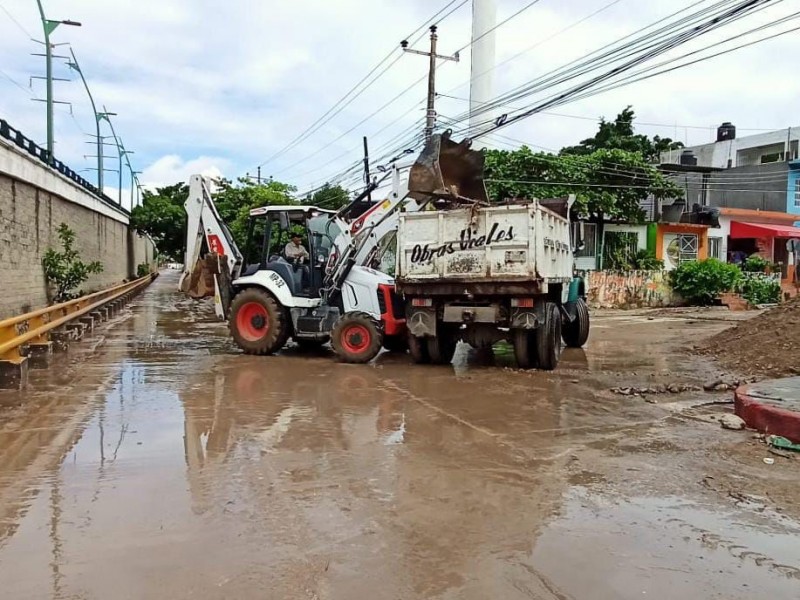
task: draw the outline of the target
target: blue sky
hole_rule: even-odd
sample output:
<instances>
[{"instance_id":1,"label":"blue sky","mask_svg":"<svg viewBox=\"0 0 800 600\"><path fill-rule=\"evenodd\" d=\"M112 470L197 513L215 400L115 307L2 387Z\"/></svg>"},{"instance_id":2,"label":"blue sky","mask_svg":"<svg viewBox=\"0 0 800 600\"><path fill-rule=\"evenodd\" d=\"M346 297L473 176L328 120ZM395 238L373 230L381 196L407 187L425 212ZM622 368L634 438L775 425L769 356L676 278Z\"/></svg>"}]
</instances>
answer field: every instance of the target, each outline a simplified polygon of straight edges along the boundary
<instances>
[{"instance_id":1,"label":"blue sky","mask_svg":"<svg viewBox=\"0 0 800 600\"><path fill-rule=\"evenodd\" d=\"M447 0L307 0L247 2L240 0L43 0L49 18L81 20L82 28L59 27L52 41L71 43L98 103L119 114L114 122L144 183L151 186L174 183L197 171L234 177L250 171L295 138L412 31L446 4ZM691 144L709 141L714 126L725 120L735 122L741 130L779 128L800 124L795 106L800 93L800 79L792 75L791 64L800 49L799 32L678 72L575 103L508 128L504 135L546 148L558 148L592 135L598 115L612 117L627 104L633 104L642 123L641 132L676 137ZM495 89L500 93L690 4L691 0L617 0L542 0L496 31L498 62L526 50L606 5L604 12L500 66L495 73ZM425 74L425 59L407 54L351 105L304 142L265 165L263 172L306 189L335 174L360 157L361 135L368 135L373 149L391 142L423 118L424 81L348 135L341 135ZM29 90L29 76L44 74L44 58L29 55L42 49L30 37L41 39L41 28L34 0L0 0L0 115L38 141L45 141L44 105L29 98L44 97L44 82L34 80ZM72 102L72 115L66 106L56 107L56 154L76 169L93 167L93 147L86 143L95 124L79 79L73 81L56 83L56 99ZM440 52L448 53L469 43L470 30L469 1L440 24ZM454 96L468 96L469 54L467 50L458 64L446 64L439 71L438 90ZM702 41L701 46L800 9L796 0L774 1L775 7ZM528 0L497 0L499 22L528 4ZM437 107L441 115L455 115L467 109L462 100L441 99ZM56 77L71 77L62 61L56 61ZM107 173L107 192L114 194L116 174Z\"/></svg>"}]
</instances>

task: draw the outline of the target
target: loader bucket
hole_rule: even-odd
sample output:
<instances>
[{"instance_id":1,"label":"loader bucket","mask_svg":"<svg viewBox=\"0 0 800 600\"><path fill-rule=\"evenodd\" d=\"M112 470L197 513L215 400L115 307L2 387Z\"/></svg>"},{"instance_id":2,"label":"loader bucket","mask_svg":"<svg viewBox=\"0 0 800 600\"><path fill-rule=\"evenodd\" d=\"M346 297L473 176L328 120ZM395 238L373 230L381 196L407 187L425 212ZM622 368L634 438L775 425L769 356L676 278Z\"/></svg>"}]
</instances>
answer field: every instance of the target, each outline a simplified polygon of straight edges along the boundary
<instances>
[{"instance_id":1,"label":"loader bucket","mask_svg":"<svg viewBox=\"0 0 800 600\"><path fill-rule=\"evenodd\" d=\"M409 191L413 194L456 199L462 197L486 203L488 198L483 178L484 170L484 156L482 152L470 149L470 140L464 140L460 144L449 139L452 133L449 129L445 133L432 135L409 172Z\"/></svg>"},{"instance_id":2,"label":"loader bucket","mask_svg":"<svg viewBox=\"0 0 800 600\"><path fill-rule=\"evenodd\" d=\"M215 293L214 278L218 271L216 255L210 255L199 259L191 271L185 273L180 283L180 291L195 299L207 297L213 297Z\"/></svg>"}]
</instances>

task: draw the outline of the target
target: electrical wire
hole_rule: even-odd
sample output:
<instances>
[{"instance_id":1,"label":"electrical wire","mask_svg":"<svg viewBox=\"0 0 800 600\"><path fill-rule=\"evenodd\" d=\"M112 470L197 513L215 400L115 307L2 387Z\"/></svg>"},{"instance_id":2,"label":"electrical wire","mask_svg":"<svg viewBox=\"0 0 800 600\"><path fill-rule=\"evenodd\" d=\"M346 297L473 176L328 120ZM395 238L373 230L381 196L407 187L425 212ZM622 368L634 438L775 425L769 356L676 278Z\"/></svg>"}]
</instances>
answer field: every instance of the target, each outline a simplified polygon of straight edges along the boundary
<instances>
[{"instance_id":1,"label":"electrical wire","mask_svg":"<svg viewBox=\"0 0 800 600\"><path fill-rule=\"evenodd\" d=\"M25 35L30 39L33 40L33 36L27 30L1 3L0 8L9 18L23 33Z\"/></svg>"},{"instance_id":2,"label":"electrical wire","mask_svg":"<svg viewBox=\"0 0 800 600\"><path fill-rule=\"evenodd\" d=\"M359 90L361 86L397 52L397 48L394 48L358 82L327 111L292 141L257 166L262 167L289 150L301 143L326 124L359 97L403 57L403 53L399 54L391 63ZM434 20L459 0L452 0L419 27L406 37L412 37ZM456 9L464 5L468 0L461 0ZM444 18L450 15L454 11L450 11Z\"/></svg>"}]
</instances>

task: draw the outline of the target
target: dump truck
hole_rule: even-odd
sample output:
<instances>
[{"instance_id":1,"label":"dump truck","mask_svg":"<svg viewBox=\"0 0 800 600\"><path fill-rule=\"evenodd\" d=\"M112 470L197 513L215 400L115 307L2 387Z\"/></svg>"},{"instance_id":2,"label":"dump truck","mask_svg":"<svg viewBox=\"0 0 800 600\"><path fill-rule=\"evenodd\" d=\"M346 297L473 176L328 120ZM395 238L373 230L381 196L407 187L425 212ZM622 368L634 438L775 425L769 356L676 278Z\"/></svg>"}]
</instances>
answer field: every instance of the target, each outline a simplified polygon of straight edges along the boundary
<instances>
[{"instance_id":1,"label":"dump truck","mask_svg":"<svg viewBox=\"0 0 800 600\"><path fill-rule=\"evenodd\" d=\"M582 347L588 338L590 324L583 279L574 273L573 249L581 242L572 239L570 212L575 197L550 200L523 200L494 205L488 202L482 178L483 164L472 165L472 173L480 173L481 177L461 177L468 185L458 188L441 176L448 170L436 168L437 158L465 153L447 135L430 143L417 162L429 167L419 172L425 177L438 173L439 180L425 181L423 185L438 197L441 205L433 210L400 213L397 234L397 263L395 282L396 290L405 300L410 353L416 363L450 363L459 340L478 348L488 347L501 340L512 343L518 365L522 368L556 369L563 343L572 347Z\"/></svg>"}]
</instances>

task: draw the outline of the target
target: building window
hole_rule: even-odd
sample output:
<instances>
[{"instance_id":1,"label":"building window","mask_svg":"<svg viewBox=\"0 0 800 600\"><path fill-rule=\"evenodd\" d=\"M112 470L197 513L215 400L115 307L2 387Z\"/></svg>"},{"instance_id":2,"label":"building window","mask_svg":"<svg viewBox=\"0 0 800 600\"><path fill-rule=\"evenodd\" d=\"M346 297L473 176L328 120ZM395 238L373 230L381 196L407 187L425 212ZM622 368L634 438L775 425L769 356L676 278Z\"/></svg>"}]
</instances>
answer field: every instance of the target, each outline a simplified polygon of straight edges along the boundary
<instances>
[{"instance_id":1,"label":"building window","mask_svg":"<svg viewBox=\"0 0 800 600\"><path fill-rule=\"evenodd\" d=\"M678 266L684 262L695 261L698 257L698 247L699 243L698 236L693 234L677 234L667 243L666 250L666 255L667 261L673 268Z\"/></svg>"},{"instance_id":2,"label":"building window","mask_svg":"<svg viewBox=\"0 0 800 600\"><path fill-rule=\"evenodd\" d=\"M708 256L711 258L722 259L722 238L718 237L710 237L708 241L709 241L709 249Z\"/></svg>"},{"instance_id":3,"label":"building window","mask_svg":"<svg viewBox=\"0 0 800 600\"><path fill-rule=\"evenodd\" d=\"M605 231L604 238L602 261L602 268L616 270L627 270L631 268L634 263L634 259L638 251L638 234L635 232Z\"/></svg>"},{"instance_id":4,"label":"building window","mask_svg":"<svg viewBox=\"0 0 800 600\"><path fill-rule=\"evenodd\" d=\"M574 254L575 258L592 258L596 256L597 234L597 225L593 223L583 223L583 240L584 244L582 249L576 250ZM580 223L573 223L573 240L578 240L580 233Z\"/></svg>"},{"instance_id":5,"label":"building window","mask_svg":"<svg viewBox=\"0 0 800 600\"><path fill-rule=\"evenodd\" d=\"M794 204L795 208L800 208L800 178L799 178L795 180L794 200Z\"/></svg>"}]
</instances>

